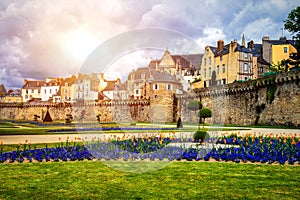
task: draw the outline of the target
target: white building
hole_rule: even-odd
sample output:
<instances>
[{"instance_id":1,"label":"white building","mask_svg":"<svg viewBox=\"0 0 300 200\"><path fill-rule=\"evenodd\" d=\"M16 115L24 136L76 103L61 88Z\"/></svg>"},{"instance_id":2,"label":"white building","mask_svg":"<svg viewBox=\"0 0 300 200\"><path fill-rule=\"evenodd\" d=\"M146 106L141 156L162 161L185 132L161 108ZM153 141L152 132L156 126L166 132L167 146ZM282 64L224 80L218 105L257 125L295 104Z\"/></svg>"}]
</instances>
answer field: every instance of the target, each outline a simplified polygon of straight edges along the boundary
<instances>
[{"instance_id":1,"label":"white building","mask_svg":"<svg viewBox=\"0 0 300 200\"><path fill-rule=\"evenodd\" d=\"M60 84L57 80L53 79L46 78L46 83L42 86L41 87L41 100L43 101L47 101L51 98L52 99L55 94L56 96L60 88Z\"/></svg>"},{"instance_id":2,"label":"white building","mask_svg":"<svg viewBox=\"0 0 300 200\"><path fill-rule=\"evenodd\" d=\"M45 81L37 80L29 80L25 79L24 82L21 92L22 98L23 98L23 102L27 102L31 100L41 100L41 86L46 84L46 82Z\"/></svg>"}]
</instances>

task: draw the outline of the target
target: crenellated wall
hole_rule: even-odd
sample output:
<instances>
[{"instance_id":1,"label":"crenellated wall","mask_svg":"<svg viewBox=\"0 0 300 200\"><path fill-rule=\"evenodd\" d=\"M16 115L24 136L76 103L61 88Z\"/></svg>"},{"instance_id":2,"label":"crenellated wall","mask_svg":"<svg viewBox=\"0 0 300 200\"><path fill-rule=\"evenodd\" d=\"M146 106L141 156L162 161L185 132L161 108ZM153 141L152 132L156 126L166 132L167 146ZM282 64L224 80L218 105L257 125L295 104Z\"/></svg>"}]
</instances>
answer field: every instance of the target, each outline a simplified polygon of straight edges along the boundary
<instances>
[{"instance_id":1,"label":"crenellated wall","mask_svg":"<svg viewBox=\"0 0 300 200\"><path fill-rule=\"evenodd\" d=\"M212 109L213 115L209 122L217 123L249 125L261 124L270 125L292 125L300 127L300 71L294 71L273 76L241 83L236 83L220 86L199 89L195 90L196 95L192 96L180 96L179 99L180 109L183 114L183 120L188 121L197 121L196 116L190 117L190 114L194 111L188 111L186 107L189 101L195 99L201 100L204 106Z\"/></svg>"},{"instance_id":2,"label":"crenellated wall","mask_svg":"<svg viewBox=\"0 0 300 200\"><path fill-rule=\"evenodd\" d=\"M102 101L99 103L84 103L64 104L42 103L5 104L0 104L0 113L1 119L14 119L29 120L33 120L35 114L41 116L40 121L45 114L48 109L50 114L50 115L54 121L62 121L66 119L68 114L71 114L76 121L96 121L96 116L100 115L101 122L117 122L126 121L130 122L135 121L149 121L149 101L145 100L136 100L134 101L121 102L117 101Z\"/></svg>"},{"instance_id":3,"label":"crenellated wall","mask_svg":"<svg viewBox=\"0 0 300 200\"><path fill-rule=\"evenodd\" d=\"M121 122L125 121L130 122L142 121L147 122L155 122L158 120L163 120L160 122L167 122L176 121L181 116L183 123L190 122L197 122L198 119L195 111L190 111L186 108L189 101L196 99L200 100L203 104L203 106L211 109L213 113L213 117L207 120L207 122L217 123L249 125L261 124L270 125L292 125L300 127L300 71L285 73L261 79L244 82L199 89L196 89L194 95L163 96L166 99L123 101L103 101L96 103L55 104L51 103L32 103L14 104L8 103L4 104L0 104L0 119L17 119L32 120L35 114L43 117L48 109L53 120L65 120L67 114L72 114L75 120L96 121L96 117L99 113L102 122Z\"/></svg>"}]
</instances>

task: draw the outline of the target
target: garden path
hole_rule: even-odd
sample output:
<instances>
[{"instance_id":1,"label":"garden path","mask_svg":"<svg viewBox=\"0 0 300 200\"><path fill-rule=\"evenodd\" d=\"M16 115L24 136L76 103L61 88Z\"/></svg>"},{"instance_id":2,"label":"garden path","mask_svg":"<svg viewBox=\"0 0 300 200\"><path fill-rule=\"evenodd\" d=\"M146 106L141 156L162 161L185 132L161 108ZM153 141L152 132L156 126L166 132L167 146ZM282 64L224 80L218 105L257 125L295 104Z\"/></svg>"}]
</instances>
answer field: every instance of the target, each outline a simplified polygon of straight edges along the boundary
<instances>
[{"instance_id":1,"label":"garden path","mask_svg":"<svg viewBox=\"0 0 300 200\"><path fill-rule=\"evenodd\" d=\"M0 141L2 141L4 145L5 144L14 144L25 143L26 139L29 143L33 144L36 143L47 143L64 142L67 140L72 141L76 141L84 139L85 140L90 140L93 138L99 138L104 139L108 137L112 137L114 135L122 137L124 135L122 134L116 134L112 133L106 134L88 134L84 133L86 134L66 134L44 135L4 135L0 136ZM279 129L259 128L253 128L250 130L240 130L230 131L218 132L218 134L226 133L230 134L231 133L238 133L244 134L249 133L254 134L268 134L273 133L274 135L279 134L298 134L299 137L300 135L300 129ZM184 138L185 136L189 137L193 134L190 132L176 132L176 136L182 135ZM131 133L128 135L138 135L138 133ZM238 128L242 128L240 127L235 127Z\"/></svg>"}]
</instances>

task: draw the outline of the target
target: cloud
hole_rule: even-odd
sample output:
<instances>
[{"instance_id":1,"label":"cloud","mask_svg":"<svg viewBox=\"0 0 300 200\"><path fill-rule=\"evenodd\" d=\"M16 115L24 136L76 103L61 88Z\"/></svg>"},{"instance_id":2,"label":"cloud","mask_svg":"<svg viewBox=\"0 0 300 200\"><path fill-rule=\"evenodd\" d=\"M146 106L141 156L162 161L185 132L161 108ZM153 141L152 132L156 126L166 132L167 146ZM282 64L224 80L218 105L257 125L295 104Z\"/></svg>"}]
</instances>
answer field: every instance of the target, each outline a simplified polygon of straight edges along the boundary
<instances>
[{"instance_id":1,"label":"cloud","mask_svg":"<svg viewBox=\"0 0 300 200\"><path fill-rule=\"evenodd\" d=\"M217 40L221 39L225 39L226 37L222 29L223 28L218 28L206 27L208 28L204 28L203 32L203 36L197 40L197 42L204 50L205 46L216 46L216 44Z\"/></svg>"},{"instance_id":2,"label":"cloud","mask_svg":"<svg viewBox=\"0 0 300 200\"><path fill-rule=\"evenodd\" d=\"M144 0L140 1L132 0L88 0L84 1L78 0L62 0L54 2L50 0L0 0L0 64L1 68L0 83L4 83L8 87L21 87L24 78L30 78L43 79L48 76L59 77L75 74L79 71L86 55L103 42L117 34L137 28L148 27L157 27L168 28L182 33L196 41L203 47L207 45L215 45L217 40L222 39L227 43L231 40L240 39L243 32L247 40L260 41L263 35L268 35L273 39L277 39L281 33L280 29L289 12L299 4L297 0L286 1L282 0L275 0L257 1L253 0L245 1L230 0L226 1L216 0L205 0L201 1L195 0L188 1L172 0Z\"/></svg>"}]
</instances>

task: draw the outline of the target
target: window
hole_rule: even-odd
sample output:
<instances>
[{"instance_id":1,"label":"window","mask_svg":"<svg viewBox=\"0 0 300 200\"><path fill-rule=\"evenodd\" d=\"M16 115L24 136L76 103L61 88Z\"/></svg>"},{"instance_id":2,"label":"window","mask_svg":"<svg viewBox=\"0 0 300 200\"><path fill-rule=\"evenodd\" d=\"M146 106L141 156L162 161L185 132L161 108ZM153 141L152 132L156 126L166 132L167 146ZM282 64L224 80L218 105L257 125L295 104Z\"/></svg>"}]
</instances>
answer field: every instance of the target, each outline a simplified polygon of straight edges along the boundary
<instances>
[{"instance_id":1,"label":"window","mask_svg":"<svg viewBox=\"0 0 300 200\"><path fill-rule=\"evenodd\" d=\"M52 89L50 89L50 95L52 93Z\"/></svg>"},{"instance_id":2,"label":"window","mask_svg":"<svg viewBox=\"0 0 300 200\"><path fill-rule=\"evenodd\" d=\"M134 74L131 74L131 79L134 79L135 78Z\"/></svg>"},{"instance_id":3,"label":"window","mask_svg":"<svg viewBox=\"0 0 300 200\"><path fill-rule=\"evenodd\" d=\"M206 66L206 58L204 58L204 66Z\"/></svg>"},{"instance_id":4,"label":"window","mask_svg":"<svg viewBox=\"0 0 300 200\"><path fill-rule=\"evenodd\" d=\"M223 85L226 84L226 79L222 79L222 83Z\"/></svg>"},{"instance_id":5,"label":"window","mask_svg":"<svg viewBox=\"0 0 300 200\"><path fill-rule=\"evenodd\" d=\"M246 81L249 79L246 77L243 79Z\"/></svg>"},{"instance_id":6,"label":"window","mask_svg":"<svg viewBox=\"0 0 300 200\"><path fill-rule=\"evenodd\" d=\"M220 55L220 61L222 61L222 55Z\"/></svg>"},{"instance_id":7,"label":"window","mask_svg":"<svg viewBox=\"0 0 300 200\"><path fill-rule=\"evenodd\" d=\"M34 89L32 89L31 93L34 93Z\"/></svg>"},{"instance_id":8,"label":"window","mask_svg":"<svg viewBox=\"0 0 300 200\"><path fill-rule=\"evenodd\" d=\"M225 73L225 64L223 64L222 67L222 72Z\"/></svg>"},{"instance_id":9,"label":"window","mask_svg":"<svg viewBox=\"0 0 300 200\"><path fill-rule=\"evenodd\" d=\"M25 99L28 99L28 95L25 95Z\"/></svg>"},{"instance_id":10,"label":"window","mask_svg":"<svg viewBox=\"0 0 300 200\"><path fill-rule=\"evenodd\" d=\"M244 53L244 58L248 58L248 54L246 53Z\"/></svg>"},{"instance_id":11,"label":"window","mask_svg":"<svg viewBox=\"0 0 300 200\"><path fill-rule=\"evenodd\" d=\"M220 68L218 64L217 69L217 73L218 75L220 70L218 69Z\"/></svg>"},{"instance_id":12,"label":"window","mask_svg":"<svg viewBox=\"0 0 300 200\"><path fill-rule=\"evenodd\" d=\"M211 64L211 57L209 57L209 64Z\"/></svg>"},{"instance_id":13,"label":"window","mask_svg":"<svg viewBox=\"0 0 300 200\"><path fill-rule=\"evenodd\" d=\"M69 93L68 92L68 89L65 89L65 94Z\"/></svg>"},{"instance_id":14,"label":"window","mask_svg":"<svg viewBox=\"0 0 300 200\"><path fill-rule=\"evenodd\" d=\"M38 90L38 93L40 93L40 90Z\"/></svg>"},{"instance_id":15,"label":"window","mask_svg":"<svg viewBox=\"0 0 300 200\"><path fill-rule=\"evenodd\" d=\"M211 67L209 67L209 77L210 77L212 72L211 71Z\"/></svg>"},{"instance_id":16,"label":"window","mask_svg":"<svg viewBox=\"0 0 300 200\"><path fill-rule=\"evenodd\" d=\"M143 79L145 79L145 74L143 72L141 75L142 80Z\"/></svg>"},{"instance_id":17,"label":"window","mask_svg":"<svg viewBox=\"0 0 300 200\"><path fill-rule=\"evenodd\" d=\"M135 90L136 95L139 95L139 90Z\"/></svg>"},{"instance_id":18,"label":"window","mask_svg":"<svg viewBox=\"0 0 300 200\"><path fill-rule=\"evenodd\" d=\"M248 64L246 63L244 63L244 71L248 71Z\"/></svg>"},{"instance_id":19,"label":"window","mask_svg":"<svg viewBox=\"0 0 300 200\"><path fill-rule=\"evenodd\" d=\"M19 101L17 98L16 100L17 104Z\"/></svg>"},{"instance_id":20,"label":"window","mask_svg":"<svg viewBox=\"0 0 300 200\"><path fill-rule=\"evenodd\" d=\"M287 47L284 47L284 53L287 53Z\"/></svg>"},{"instance_id":21,"label":"window","mask_svg":"<svg viewBox=\"0 0 300 200\"><path fill-rule=\"evenodd\" d=\"M172 90L172 85L171 84L167 84L166 86L166 90Z\"/></svg>"},{"instance_id":22,"label":"window","mask_svg":"<svg viewBox=\"0 0 300 200\"><path fill-rule=\"evenodd\" d=\"M206 78L206 69L204 69L204 78Z\"/></svg>"},{"instance_id":23,"label":"window","mask_svg":"<svg viewBox=\"0 0 300 200\"><path fill-rule=\"evenodd\" d=\"M44 91L45 95L47 92L47 90L45 88Z\"/></svg>"},{"instance_id":24,"label":"window","mask_svg":"<svg viewBox=\"0 0 300 200\"><path fill-rule=\"evenodd\" d=\"M158 84L154 84L153 86L153 90L158 90L159 89L159 85Z\"/></svg>"}]
</instances>

